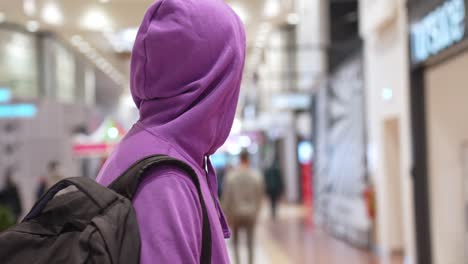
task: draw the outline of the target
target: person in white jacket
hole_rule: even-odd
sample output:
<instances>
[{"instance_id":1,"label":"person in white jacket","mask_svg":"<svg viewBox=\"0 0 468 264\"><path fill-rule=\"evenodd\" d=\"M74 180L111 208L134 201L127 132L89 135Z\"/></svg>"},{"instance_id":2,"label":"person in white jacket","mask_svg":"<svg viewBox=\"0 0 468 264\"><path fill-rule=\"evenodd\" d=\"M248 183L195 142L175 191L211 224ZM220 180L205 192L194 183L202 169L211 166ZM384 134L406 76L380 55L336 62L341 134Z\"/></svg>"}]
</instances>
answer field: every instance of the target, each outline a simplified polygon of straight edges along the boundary
<instances>
[{"instance_id":1,"label":"person in white jacket","mask_svg":"<svg viewBox=\"0 0 468 264\"><path fill-rule=\"evenodd\" d=\"M247 235L247 243L249 255L249 264L252 264L254 259L254 238L255 228L262 202L264 187L263 178L260 173L250 168L249 156L249 152L242 152L240 156L240 165L228 173L224 182L223 205L232 230L235 259L236 263L239 264L239 230L245 230Z\"/></svg>"}]
</instances>

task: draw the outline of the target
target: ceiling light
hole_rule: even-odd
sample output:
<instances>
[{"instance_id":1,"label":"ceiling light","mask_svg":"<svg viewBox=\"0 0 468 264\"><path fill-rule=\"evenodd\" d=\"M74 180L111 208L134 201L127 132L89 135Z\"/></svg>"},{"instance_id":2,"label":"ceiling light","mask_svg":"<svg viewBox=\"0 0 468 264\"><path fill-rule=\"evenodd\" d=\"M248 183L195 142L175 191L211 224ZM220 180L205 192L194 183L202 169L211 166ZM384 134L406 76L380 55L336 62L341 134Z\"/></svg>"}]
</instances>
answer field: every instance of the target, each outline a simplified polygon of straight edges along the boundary
<instances>
[{"instance_id":1,"label":"ceiling light","mask_svg":"<svg viewBox=\"0 0 468 264\"><path fill-rule=\"evenodd\" d=\"M98 68L102 69L106 63L107 63L105 59L101 58L98 58L96 62L98 67Z\"/></svg>"},{"instance_id":2,"label":"ceiling light","mask_svg":"<svg viewBox=\"0 0 468 264\"><path fill-rule=\"evenodd\" d=\"M83 53L86 53L90 51L91 50L91 46L89 45L90 44L84 41L82 41L78 46L79 50Z\"/></svg>"},{"instance_id":3,"label":"ceiling light","mask_svg":"<svg viewBox=\"0 0 468 264\"><path fill-rule=\"evenodd\" d=\"M264 14L265 16L270 17L274 17L278 15L280 11L280 1L278 0L268 0L265 5Z\"/></svg>"},{"instance_id":4,"label":"ceiling light","mask_svg":"<svg viewBox=\"0 0 468 264\"><path fill-rule=\"evenodd\" d=\"M0 23L2 23L6 21L6 17L4 13L2 12L0 12Z\"/></svg>"},{"instance_id":5,"label":"ceiling light","mask_svg":"<svg viewBox=\"0 0 468 264\"><path fill-rule=\"evenodd\" d=\"M36 4L35 0L23 0L23 5L24 13L28 16L34 16L36 13Z\"/></svg>"},{"instance_id":6,"label":"ceiling light","mask_svg":"<svg viewBox=\"0 0 468 264\"><path fill-rule=\"evenodd\" d=\"M80 46L78 45L82 42L83 38L82 40L81 36L78 35L74 35L73 37L72 35L71 42L72 44L76 46Z\"/></svg>"},{"instance_id":7,"label":"ceiling light","mask_svg":"<svg viewBox=\"0 0 468 264\"><path fill-rule=\"evenodd\" d=\"M106 38L110 44L113 48L115 52L119 53L126 52L131 52L132 49L138 32L138 28L128 28L115 32L108 32L104 34Z\"/></svg>"},{"instance_id":8,"label":"ceiling light","mask_svg":"<svg viewBox=\"0 0 468 264\"><path fill-rule=\"evenodd\" d=\"M298 24L300 19L299 20L299 15L296 13L290 13L287 17L287 23L291 25L296 25Z\"/></svg>"},{"instance_id":9,"label":"ceiling light","mask_svg":"<svg viewBox=\"0 0 468 264\"><path fill-rule=\"evenodd\" d=\"M100 3L104 3L105 4L110 2L110 0L99 0Z\"/></svg>"},{"instance_id":10,"label":"ceiling light","mask_svg":"<svg viewBox=\"0 0 468 264\"><path fill-rule=\"evenodd\" d=\"M40 23L39 22L34 20L31 20L26 23L26 29L30 32L34 32L38 31L39 27L40 27Z\"/></svg>"},{"instance_id":11,"label":"ceiling light","mask_svg":"<svg viewBox=\"0 0 468 264\"><path fill-rule=\"evenodd\" d=\"M97 54L95 50L92 48L90 48L88 52L84 54L87 56L92 60L95 60L93 59L97 58Z\"/></svg>"},{"instance_id":12,"label":"ceiling light","mask_svg":"<svg viewBox=\"0 0 468 264\"><path fill-rule=\"evenodd\" d=\"M111 72L113 69L112 65L111 65L107 60L105 64L103 64L103 70L108 70L106 71Z\"/></svg>"},{"instance_id":13,"label":"ceiling light","mask_svg":"<svg viewBox=\"0 0 468 264\"><path fill-rule=\"evenodd\" d=\"M51 2L48 2L44 7L42 11L42 18L46 23L54 25L58 25L63 23L63 15L57 5Z\"/></svg>"},{"instance_id":14,"label":"ceiling light","mask_svg":"<svg viewBox=\"0 0 468 264\"><path fill-rule=\"evenodd\" d=\"M95 61L98 56L96 53L92 53L88 55L88 58L93 61Z\"/></svg>"},{"instance_id":15,"label":"ceiling light","mask_svg":"<svg viewBox=\"0 0 468 264\"><path fill-rule=\"evenodd\" d=\"M107 31L111 30L111 24L108 16L102 11L98 9L91 9L82 17L81 22L81 26L85 28L86 29L96 31Z\"/></svg>"}]
</instances>

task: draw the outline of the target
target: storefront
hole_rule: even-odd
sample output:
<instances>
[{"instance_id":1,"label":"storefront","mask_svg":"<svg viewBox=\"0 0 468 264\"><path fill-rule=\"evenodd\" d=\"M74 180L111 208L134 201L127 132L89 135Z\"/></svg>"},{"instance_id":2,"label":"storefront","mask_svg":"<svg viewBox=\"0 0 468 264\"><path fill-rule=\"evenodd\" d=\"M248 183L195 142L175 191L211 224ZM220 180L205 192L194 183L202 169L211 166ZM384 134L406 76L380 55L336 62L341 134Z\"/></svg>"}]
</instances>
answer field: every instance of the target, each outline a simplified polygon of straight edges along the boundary
<instances>
[{"instance_id":1,"label":"storefront","mask_svg":"<svg viewBox=\"0 0 468 264\"><path fill-rule=\"evenodd\" d=\"M413 168L416 232L418 263L425 264L459 264L468 263L467 249L468 195L467 145L468 141L468 90L465 86L468 82L468 38L466 32L467 25L466 13L467 1L461 0L426 0L409 2L410 37L411 81L411 105L413 144Z\"/></svg>"},{"instance_id":2,"label":"storefront","mask_svg":"<svg viewBox=\"0 0 468 264\"><path fill-rule=\"evenodd\" d=\"M351 14L358 14L358 2L350 1L343 3L329 1L329 31L331 45L328 51L328 76L320 85L316 95L314 137L315 135L314 174L314 217L317 224L324 227L335 236L353 245L364 248L370 248L371 244L370 235L372 225L365 196L368 183L368 175L366 167L366 143L365 96L362 40L359 35L359 18L347 19Z\"/></svg>"},{"instance_id":3,"label":"storefront","mask_svg":"<svg viewBox=\"0 0 468 264\"><path fill-rule=\"evenodd\" d=\"M324 226L335 235L355 245L362 247L370 246L370 236L371 224L364 195L367 183L365 151L365 127L363 71L361 54L356 51L356 55L345 59L331 76L327 85L320 90L317 99L318 106L316 116L318 122L317 129L317 151L315 161L317 168L317 174L314 178L315 192L316 218L319 224Z\"/></svg>"},{"instance_id":4,"label":"storefront","mask_svg":"<svg viewBox=\"0 0 468 264\"><path fill-rule=\"evenodd\" d=\"M364 41L364 82L366 102L367 168L370 181L369 189L374 191L374 201L370 200L371 208L375 210L373 219L372 242L374 250L384 256L394 255L404 257L404 263L415 263L414 216L411 169L411 140L409 86L409 64L407 6L406 1L384 0L365 0L360 3L360 34Z\"/></svg>"}]
</instances>

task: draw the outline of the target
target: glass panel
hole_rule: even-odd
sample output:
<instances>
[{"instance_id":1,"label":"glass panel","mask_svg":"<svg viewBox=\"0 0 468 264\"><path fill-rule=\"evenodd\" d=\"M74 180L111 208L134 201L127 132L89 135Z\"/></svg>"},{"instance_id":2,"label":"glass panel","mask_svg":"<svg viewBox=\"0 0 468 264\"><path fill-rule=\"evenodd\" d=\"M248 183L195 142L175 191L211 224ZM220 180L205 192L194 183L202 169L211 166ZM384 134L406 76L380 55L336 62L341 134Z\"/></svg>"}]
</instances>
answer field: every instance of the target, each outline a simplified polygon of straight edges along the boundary
<instances>
[{"instance_id":1,"label":"glass panel","mask_svg":"<svg viewBox=\"0 0 468 264\"><path fill-rule=\"evenodd\" d=\"M74 101L75 97L75 59L73 54L63 46L57 42L54 43L55 49L56 71L57 89L56 94L59 101L64 102L70 103Z\"/></svg>"},{"instance_id":2,"label":"glass panel","mask_svg":"<svg viewBox=\"0 0 468 264\"><path fill-rule=\"evenodd\" d=\"M38 96L38 75L37 64L36 41L35 37L32 35L5 29L0 29L0 86L4 87L11 90L14 97L27 98L34 98Z\"/></svg>"}]
</instances>

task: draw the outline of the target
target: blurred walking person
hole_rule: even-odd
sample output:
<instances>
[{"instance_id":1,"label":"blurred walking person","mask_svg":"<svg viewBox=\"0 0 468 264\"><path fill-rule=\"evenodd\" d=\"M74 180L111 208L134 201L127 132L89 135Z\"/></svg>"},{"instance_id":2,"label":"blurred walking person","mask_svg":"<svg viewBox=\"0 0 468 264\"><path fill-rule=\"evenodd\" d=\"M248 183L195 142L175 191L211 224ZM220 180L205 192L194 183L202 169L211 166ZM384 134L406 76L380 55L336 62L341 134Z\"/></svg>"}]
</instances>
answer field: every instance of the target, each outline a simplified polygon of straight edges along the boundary
<instances>
[{"instance_id":1,"label":"blurred walking person","mask_svg":"<svg viewBox=\"0 0 468 264\"><path fill-rule=\"evenodd\" d=\"M255 227L261 206L263 194L263 180L261 174L250 168L249 156L248 152L242 152L240 158L240 163L239 167L234 169L227 174L224 185L223 204L224 208L233 232L233 238L235 258L236 264L240 264L239 243L239 232L245 230L247 236L248 258L248 263L252 264L254 259L254 241Z\"/></svg>"},{"instance_id":2,"label":"blurred walking person","mask_svg":"<svg viewBox=\"0 0 468 264\"><path fill-rule=\"evenodd\" d=\"M4 206L4 207L9 209L14 219L14 222L17 223L19 218L22 214L22 204L17 185L16 184L13 179L13 170L8 169L5 174L5 183L3 188L0 192L0 205Z\"/></svg>"},{"instance_id":3,"label":"blurred walking person","mask_svg":"<svg viewBox=\"0 0 468 264\"><path fill-rule=\"evenodd\" d=\"M283 191L283 183L280 169L277 162L273 162L273 164L266 170L264 175L265 177L265 182L266 186L265 190L268 197L270 201L271 209L271 216L274 221L277 216L277 205Z\"/></svg>"}]
</instances>

